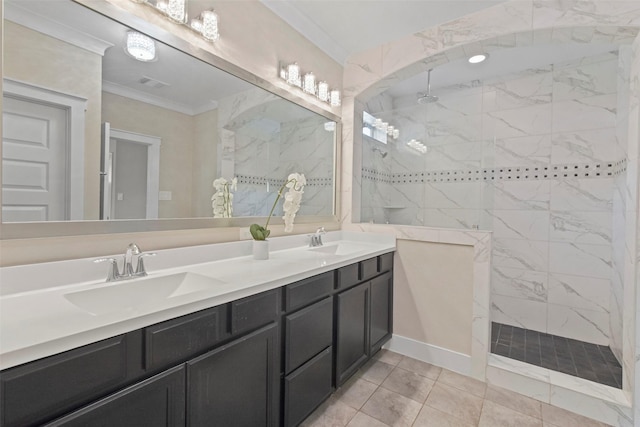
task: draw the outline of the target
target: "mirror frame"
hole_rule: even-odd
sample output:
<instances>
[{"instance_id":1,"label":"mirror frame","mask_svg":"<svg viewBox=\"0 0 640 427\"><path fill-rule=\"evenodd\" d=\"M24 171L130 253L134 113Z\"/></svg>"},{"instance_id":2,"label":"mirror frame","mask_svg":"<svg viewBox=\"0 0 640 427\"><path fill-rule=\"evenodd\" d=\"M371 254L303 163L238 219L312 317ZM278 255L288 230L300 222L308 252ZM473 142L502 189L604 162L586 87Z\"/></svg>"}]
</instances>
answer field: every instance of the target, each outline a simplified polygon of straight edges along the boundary
<instances>
[{"instance_id":1,"label":"mirror frame","mask_svg":"<svg viewBox=\"0 0 640 427\"><path fill-rule=\"evenodd\" d=\"M295 217L298 224L322 223L339 223L340 199L338 192L340 188L340 155L342 144L342 125L340 117L299 96L268 81L202 48L195 46L188 41L163 29L104 0L71 0L80 5L142 32L159 41L267 91L337 123L334 136L333 207L333 214L325 216L304 215ZM210 218L157 219L147 220L102 220L2 223L0 210L0 240L107 234L233 227L247 227L253 223L263 223L267 217L245 217L218 219ZM0 7L0 33L4 34L4 18ZM271 224L284 224L283 220L278 217L272 217ZM0 88L2 88L2 79L0 79ZM0 97L0 109L3 104Z\"/></svg>"}]
</instances>

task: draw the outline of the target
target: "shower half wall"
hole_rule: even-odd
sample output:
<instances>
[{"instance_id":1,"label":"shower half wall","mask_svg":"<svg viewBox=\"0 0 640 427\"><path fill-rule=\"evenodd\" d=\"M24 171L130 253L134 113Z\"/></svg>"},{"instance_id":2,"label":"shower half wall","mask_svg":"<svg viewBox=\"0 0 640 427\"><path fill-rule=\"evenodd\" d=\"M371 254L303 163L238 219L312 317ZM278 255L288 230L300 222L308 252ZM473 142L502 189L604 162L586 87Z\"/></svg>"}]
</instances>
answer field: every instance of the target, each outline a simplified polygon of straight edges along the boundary
<instances>
[{"instance_id":1,"label":"shower half wall","mask_svg":"<svg viewBox=\"0 0 640 427\"><path fill-rule=\"evenodd\" d=\"M628 97L628 50L620 49L566 61L556 61L497 76L492 76L447 87L437 87L437 68L433 75L433 94L440 96L437 103L417 105L415 95L393 98L386 92L366 104L366 111L400 129L401 137L385 144L363 136L361 221L465 229L477 228L493 231L491 306L492 321L612 347L618 359L622 360L622 287L620 253L624 248L624 226L618 225L624 210L620 191L626 175L626 138L624 114ZM422 141L430 150L423 155L408 148L403 142L412 138ZM385 158L375 148L389 152Z\"/></svg>"}]
</instances>

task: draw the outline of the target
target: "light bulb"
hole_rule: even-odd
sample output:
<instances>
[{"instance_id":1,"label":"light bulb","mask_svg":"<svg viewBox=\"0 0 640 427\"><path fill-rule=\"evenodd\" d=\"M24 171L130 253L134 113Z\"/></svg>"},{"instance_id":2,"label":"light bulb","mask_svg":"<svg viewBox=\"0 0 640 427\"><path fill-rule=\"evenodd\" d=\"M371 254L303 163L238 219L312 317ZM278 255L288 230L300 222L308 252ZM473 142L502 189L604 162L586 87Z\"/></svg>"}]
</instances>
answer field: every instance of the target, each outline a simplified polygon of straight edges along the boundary
<instances>
[{"instance_id":1,"label":"light bulb","mask_svg":"<svg viewBox=\"0 0 640 427\"><path fill-rule=\"evenodd\" d=\"M327 83L323 81L321 81L318 85L318 93L317 95L320 100L326 102L329 100L329 87Z\"/></svg>"},{"instance_id":2,"label":"light bulb","mask_svg":"<svg viewBox=\"0 0 640 427\"><path fill-rule=\"evenodd\" d=\"M292 85L298 86L299 87L301 86L300 69L297 63L292 63L294 64L289 64L287 68L287 82Z\"/></svg>"},{"instance_id":3,"label":"light bulb","mask_svg":"<svg viewBox=\"0 0 640 427\"><path fill-rule=\"evenodd\" d=\"M167 5L166 12L169 17L179 22L186 22L186 0L169 0Z\"/></svg>"},{"instance_id":4,"label":"light bulb","mask_svg":"<svg viewBox=\"0 0 640 427\"><path fill-rule=\"evenodd\" d=\"M329 95L330 99L330 105L334 107L337 107L341 105L340 92L339 90L331 90Z\"/></svg>"},{"instance_id":5,"label":"light bulb","mask_svg":"<svg viewBox=\"0 0 640 427\"><path fill-rule=\"evenodd\" d=\"M214 41L218 40L220 36L218 29L218 15L212 10L206 10L201 13L201 17L203 25L201 31L202 35L205 39L210 41Z\"/></svg>"},{"instance_id":6,"label":"light bulb","mask_svg":"<svg viewBox=\"0 0 640 427\"><path fill-rule=\"evenodd\" d=\"M311 94L315 94L316 92L315 75L311 72L308 73L304 75L304 79L303 88L304 92Z\"/></svg>"}]
</instances>

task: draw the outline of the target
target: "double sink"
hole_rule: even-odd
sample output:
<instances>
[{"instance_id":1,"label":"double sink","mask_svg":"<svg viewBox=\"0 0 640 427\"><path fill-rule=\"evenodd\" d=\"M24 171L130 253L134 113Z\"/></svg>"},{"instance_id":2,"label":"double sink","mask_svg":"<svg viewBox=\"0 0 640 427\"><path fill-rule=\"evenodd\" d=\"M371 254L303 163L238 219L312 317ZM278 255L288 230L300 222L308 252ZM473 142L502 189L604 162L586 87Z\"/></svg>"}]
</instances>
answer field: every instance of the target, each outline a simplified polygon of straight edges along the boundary
<instances>
[{"instance_id":1,"label":"double sink","mask_svg":"<svg viewBox=\"0 0 640 427\"><path fill-rule=\"evenodd\" d=\"M156 273L142 278L97 284L82 290L76 290L63 294L64 298L73 305L83 311L96 316L117 312L139 312L173 303L190 300L230 284L228 281L208 275L204 275L191 271L183 271L178 273ZM349 241L329 242L322 246L297 248L280 251L277 260L288 259L294 261L313 260L321 262L330 262L371 250L371 245L363 242ZM266 261L254 261L258 263L270 263Z\"/></svg>"}]
</instances>

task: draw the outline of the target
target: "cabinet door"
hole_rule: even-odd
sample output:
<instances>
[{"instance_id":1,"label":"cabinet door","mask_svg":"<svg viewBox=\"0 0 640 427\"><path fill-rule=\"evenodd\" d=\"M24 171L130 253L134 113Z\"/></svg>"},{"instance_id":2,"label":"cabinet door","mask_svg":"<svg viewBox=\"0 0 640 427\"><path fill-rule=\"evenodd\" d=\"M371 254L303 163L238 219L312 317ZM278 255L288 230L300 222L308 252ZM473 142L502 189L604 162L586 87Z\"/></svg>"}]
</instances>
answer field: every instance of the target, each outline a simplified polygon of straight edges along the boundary
<instances>
[{"instance_id":1,"label":"cabinet door","mask_svg":"<svg viewBox=\"0 0 640 427\"><path fill-rule=\"evenodd\" d=\"M0 426L9 427L39 424L57 417L117 390L141 374L142 346L140 332L133 332L104 340L0 372Z\"/></svg>"},{"instance_id":2,"label":"cabinet door","mask_svg":"<svg viewBox=\"0 0 640 427\"><path fill-rule=\"evenodd\" d=\"M392 301L393 293L391 273L387 273L371 280L370 285L371 310L370 319L370 356L378 351L383 344L391 337L392 331Z\"/></svg>"},{"instance_id":3,"label":"cabinet door","mask_svg":"<svg viewBox=\"0 0 640 427\"><path fill-rule=\"evenodd\" d=\"M208 353L187 363L187 426L228 426L241 427L278 426L280 386L277 324L271 324Z\"/></svg>"},{"instance_id":4,"label":"cabinet door","mask_svg":"<svg viewBox=\"0 0 640 427\"><path fill-rule=\"evenodd\" d=\"M82 409L46 425L48 427L60 426L69 427L108 427L112 426L161 427L176 427L185 425L185 375L184 364L157 375L98 401Z\"/></svg>"},{"instance_id":5,"label":"cabinet door","mask_svg":"<svg viewBox=\"0 0 640 427\"><path fill-rule=\"evenodd\" d=\"M369 345L369 281L336 295L336 326L337 330L336 345L336 386L340 386L367 360Z\"/></svg>"}]
</instances>

